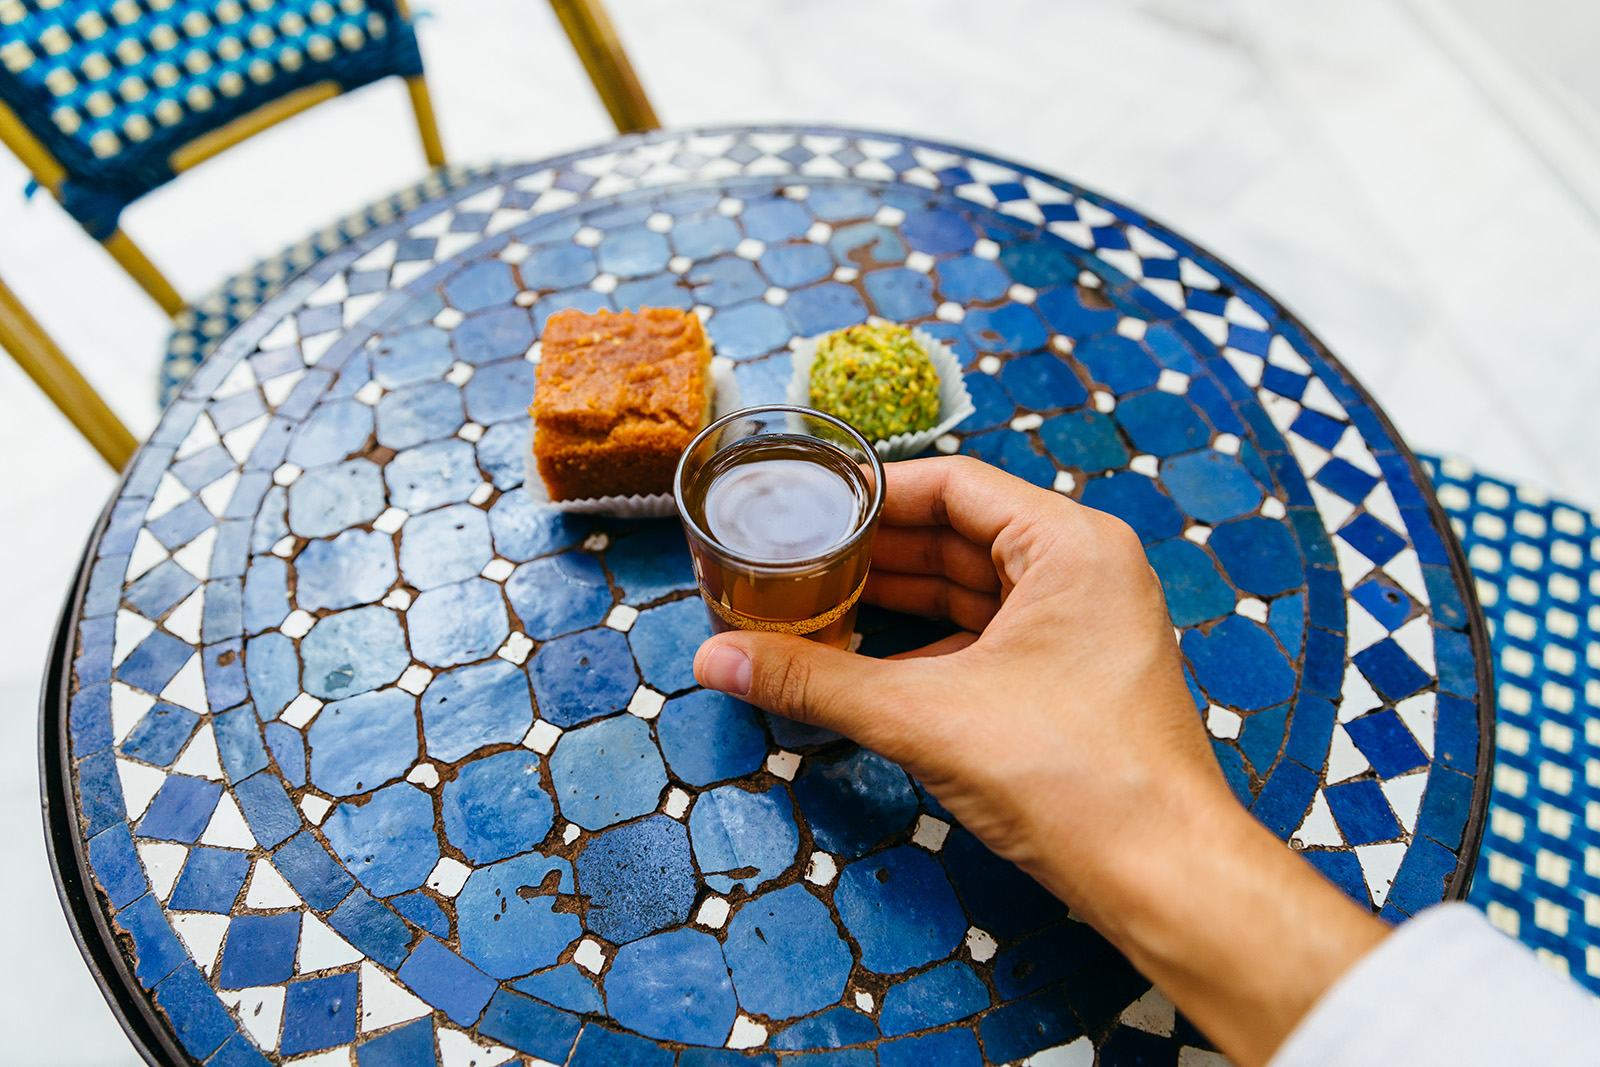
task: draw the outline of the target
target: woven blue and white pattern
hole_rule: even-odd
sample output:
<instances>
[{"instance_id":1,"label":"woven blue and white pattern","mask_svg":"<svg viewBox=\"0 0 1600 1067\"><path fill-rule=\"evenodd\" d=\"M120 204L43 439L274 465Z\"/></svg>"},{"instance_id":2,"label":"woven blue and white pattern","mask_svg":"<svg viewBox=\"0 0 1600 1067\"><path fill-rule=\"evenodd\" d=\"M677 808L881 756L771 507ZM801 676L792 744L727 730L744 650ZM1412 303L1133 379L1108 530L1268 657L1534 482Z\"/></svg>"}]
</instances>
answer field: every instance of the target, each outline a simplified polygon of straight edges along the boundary
<instances>
[{"instance_id":1,"label":"woven blue and white pattern","mask_svg":"<svg viewBox=\"0 0 1600 1067\"><path fill-rule=\"evenodd\" d=\"M1486 477L1460 461L1428 459L1438 496L1467 552L1494 644L1498 706L1497 744L1492 802L1469 898L1501 929L1533 948L1543 961L1600 993L1600 717L1600 535L1592 514L1533 490Z\"/></svg>"},{"instance_id":2,"label":"woven blue and white pattern","mask_svg":"<svg viewBox=\"0 0 1600 1067\"><path fill-rule=\"evenodd\" d=\"M64 207L98 240L111 235L123 207L172 178L171 153L201 136L299 88L332 81L344 92L392 74L415 75L422 71L415 35L389 0L0 0L0 97L68 172L60 194Z\"/></svg>"}]
</instances>

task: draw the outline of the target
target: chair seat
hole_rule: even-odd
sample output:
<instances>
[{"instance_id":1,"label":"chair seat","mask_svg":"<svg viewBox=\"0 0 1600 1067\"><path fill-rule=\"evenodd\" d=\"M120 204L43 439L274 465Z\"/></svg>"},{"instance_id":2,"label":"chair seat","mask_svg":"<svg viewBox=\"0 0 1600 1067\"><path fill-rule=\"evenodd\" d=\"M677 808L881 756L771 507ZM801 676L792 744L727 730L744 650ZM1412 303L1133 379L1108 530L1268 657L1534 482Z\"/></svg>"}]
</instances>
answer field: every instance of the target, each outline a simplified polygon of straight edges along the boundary
<instances>
[{"instance_id":1,"label":"chair seat","mask_svg":"<svg viewBox=\"0 0 1600 1067\"><path fill-rule=\"evenodd\" d=\"M227 281L178 315L159 372L159 396L162 406L170 402L183 382L223 338L301 272L375 227L389 222L424 200L459 187L490 172L491 166L437 168L425 180L362 208L270 258L261 261Z\"/></svg>"},{"instance_id":2,"label":"chair seat","mask_svg":"<svg viewBox=\"0 0 1600 1067\"><path fill-rule=\"evenodd\" d=\"M1533 948L1543 961L1600 993L1600 633L1600 529L1585 509L1550 499L1541 492L1489 478L1458 461L1424 458L1437 494L1465 548L1492 637L1497 689L1496 753L1491 804L1469 898L1498 927Z\"/></svg>"}]
</instances>

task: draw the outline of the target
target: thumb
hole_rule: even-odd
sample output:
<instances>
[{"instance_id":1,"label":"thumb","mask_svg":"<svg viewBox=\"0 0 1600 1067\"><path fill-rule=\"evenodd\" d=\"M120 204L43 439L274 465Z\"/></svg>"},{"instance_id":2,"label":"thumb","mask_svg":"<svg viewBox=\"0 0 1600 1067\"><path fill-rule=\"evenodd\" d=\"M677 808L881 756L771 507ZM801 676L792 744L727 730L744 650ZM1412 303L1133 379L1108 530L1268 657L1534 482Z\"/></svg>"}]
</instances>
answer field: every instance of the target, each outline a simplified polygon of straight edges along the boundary
<instances>
[{"instance_id":1,"label":"thumb","mask_svg":"<svg viewBox=\"0 0 1600 1067\"><path fill-rule=\"evenodd\" d=\"M882 725L885 692L905 684L905 667L893 662L864 657L793 635L740 631L715 635L702 644L695 657L694 674L699 684L745 700L769 712L804 723L830 729L864 741L862 734Z\"/></svg>"}]
</instances>

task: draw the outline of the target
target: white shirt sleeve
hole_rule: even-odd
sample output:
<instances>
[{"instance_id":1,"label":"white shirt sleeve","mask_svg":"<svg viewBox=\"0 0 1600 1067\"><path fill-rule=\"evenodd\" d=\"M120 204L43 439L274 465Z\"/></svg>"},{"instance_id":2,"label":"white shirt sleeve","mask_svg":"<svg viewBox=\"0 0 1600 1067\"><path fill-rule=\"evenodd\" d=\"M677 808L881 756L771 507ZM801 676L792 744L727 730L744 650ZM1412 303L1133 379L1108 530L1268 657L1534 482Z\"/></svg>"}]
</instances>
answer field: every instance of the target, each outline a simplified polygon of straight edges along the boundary
<instances>
[{"instance_id":1,"label":"white shirt sleeve","mask_svg":"<svg viewBox=\"0 0 1600 1067\"><path fill-rule=\"evenodd\" d=\"M1280 1048L1268 1067L1571 1067L1600 1064L1600 1008L1586 992L1537 961L1531 952L1493 928L1478 911L1462 903L1434 907L1399 927L1328 990Z\"/></svg>"}]
</instances>

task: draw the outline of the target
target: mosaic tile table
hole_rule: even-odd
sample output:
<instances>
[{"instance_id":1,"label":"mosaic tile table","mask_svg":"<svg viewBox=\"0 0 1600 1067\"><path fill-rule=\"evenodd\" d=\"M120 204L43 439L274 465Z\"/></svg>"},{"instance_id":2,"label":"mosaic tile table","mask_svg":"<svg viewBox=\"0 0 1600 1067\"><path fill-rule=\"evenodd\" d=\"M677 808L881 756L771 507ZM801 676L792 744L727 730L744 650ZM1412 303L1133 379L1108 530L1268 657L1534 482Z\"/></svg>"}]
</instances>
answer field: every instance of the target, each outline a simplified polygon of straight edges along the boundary
<instances>
[{"instance_id":1,"label":"mosaic tile table","mask_svg":"<svg viewBox=\"0 0 1600 1067\"><path fill-rule=\"evenodd\" d=\"M228 337L191 378L133 464L94 538L59 635L42 739L49 831L69 916L114 1008L151 1062L173 1063L711 1065L1212 1063L1199 1035L1093 931L983 848L898 768L848 743L694 688L689 661L707 627L677 524L581 520L541 511L521 491L535 337L555 308L695 306L751 403L781 396L791 340L878 315L925 324L964 357L978 412L940 443L1124 517L1144 538L1179 628L1195 701L1239 800L1355 899L1393 920L1465 891L1481 828L1491 716L1485 636L1460 554L1413 458L1359 387L1276 303L1191 243L1109 200L1032 170L945 146L843 130L743 129L653 134L542 164L502 168L414 208L315 265ZM865 611L863 653L884 654L937 637L939 626Z\"/></svg>"}]
</instances>

